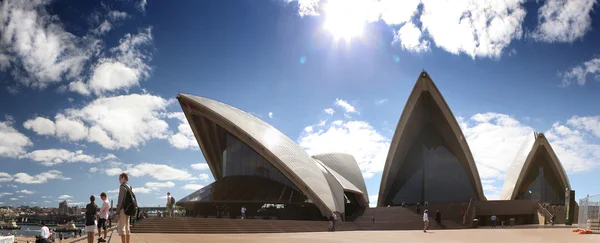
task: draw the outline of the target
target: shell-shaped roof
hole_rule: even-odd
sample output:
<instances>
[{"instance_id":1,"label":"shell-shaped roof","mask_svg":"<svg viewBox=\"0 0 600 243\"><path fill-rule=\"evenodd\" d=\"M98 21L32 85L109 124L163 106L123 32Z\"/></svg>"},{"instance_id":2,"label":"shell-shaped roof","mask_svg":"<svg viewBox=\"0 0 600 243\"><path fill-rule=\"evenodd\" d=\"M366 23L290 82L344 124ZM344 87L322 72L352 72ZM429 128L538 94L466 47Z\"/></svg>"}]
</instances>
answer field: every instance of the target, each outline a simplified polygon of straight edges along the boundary
<instances>
[{"instance_id":1,"label":"shell-shaped roof","mask_svg":"<svg viewBox=\"0 0 600 243\"><path fill-rule=\"evenodd\" d=\"M369 200L366 185L360 169L357 162L352 155L347 154L343 153L328 153L324 154L313 155L312 157L323 163L326 166L331 169L332 173L337 178L342 178L338 179L346 191L347 190L354 191L362 194L368 205Z\"/></svg>"},{"instance_id":2,"label":"shell-shaped roof","mask_svg":"<svg viewBox=\"0 0 600 243\"><path fill-rule=\"evenodd\" d=\"M325 176L313 158L308 155L303 149L287 136L262 120L244 111L224 103L203 97L186 94L178 94L178 99L188 119L192 125L191 114L206 117L238 137L275 166L299 188L321 211L322 215L328 215L334 211L344 212L343 205L339 206ZM204 136L193 129L194 134L199 142L201 142L200 136ZM208 165L212 164L207 156Z\"/></svg>"}]
</instances>

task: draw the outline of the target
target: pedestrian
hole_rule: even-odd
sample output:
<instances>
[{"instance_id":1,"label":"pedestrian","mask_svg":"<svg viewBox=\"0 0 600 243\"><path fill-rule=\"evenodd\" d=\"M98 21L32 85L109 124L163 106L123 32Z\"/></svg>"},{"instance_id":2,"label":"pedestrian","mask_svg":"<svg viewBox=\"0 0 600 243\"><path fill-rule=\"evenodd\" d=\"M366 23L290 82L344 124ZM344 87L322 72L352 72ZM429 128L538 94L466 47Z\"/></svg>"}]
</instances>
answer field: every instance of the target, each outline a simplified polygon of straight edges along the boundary
<instances>
[{"instance_id":1,"label":"pedestrian","mask_svg":"<svg viewBox=\"0 0 600 243\"><path fill-rule=\"evenodd\" d=\"M42 222L41 224L42 226L40 235L40 239L39 237L41 243L49 243L48 238L49 240L50 234L49 228L46 226L45 222Z\"/></svg>"},{"instance_id":2,"label":"pedestrian","mask_svg":"<svg viewBox=\"0 0 600 243\"><path fill-rule=\"evenodd\" d=\"M416 209L417 214L420 214L420 210L421 210L419 202L418 204L417 202Z\"/></svg>"},{"instance_id":3,"label":"pedestrian","mask_svg":"<svg viewBox=\"0 0 600 243\"><path fill-rule=\"evenodd\" d=\"M429 224L428 211L426 208L424 211L423 217L424 229L423 228L424 233L427 233L427 229Z\"/></svg>"},{"instance_id":4,"label":"pedestrian","mask_svg":"<svg viewBox=\"0 0 600 243\"><path fill-rule=\"evenodd\" d=\"M496 226L496 222L497 218L496 215L492 215L491 218L492 224L492 228L495 228Z\"/></svg>"},{"instance_id":5,"label":"pedestrian","mask_svg":"<svg viewBox=\"0 0 600 243\"><path fill-rule=\"evenodd\" d=\"M241 217L243 220L246 216L246 207L244 206L242 206L241 211Z\"/></svg>"},{"instance_id":6,"label":"pedestrian","mask_svg":"<svg viewBox=\"0 0 600 243\"><path fill-rule=\"evenodd\" d=\"M169 191L167 194L167 208L169 216L169 217L173 217L173 209L174 199L171 195Z\"/></svg>"},{"instance_id":7,"label":"pedestrian","mask_svg":"<svg viewBox=\"0 0 600 243\"><path fill-rule=\"evenodd\" d=\"M99 215L98 226L97 224L98 230L98 238L99 236L98 242L106 242L107 234L107 220L109 217L109 210L110 206L105 192L100 193L100 197L103 202L103 203L100 209ZM101 237L101 233L103 229L104 231L104 237Z\"/></svg>"},{"instance_id":8,"label":"pedestrian","mask_svg":"<svg viewBox=\"0 0 600 243\"><path fill-rule=\"evenodd\" d=\"M125 212L125 207L124 202L127 195L131 195L133 198L133 193L131 192L131 188L128 184L129 177L127 173L123 173L119 175L119 180L120 186L117 206L116 210L118 214L117 230L121 238L121 243L130 243L130 237L131 233L130 228L130 217Z\"/></svg>"},{"instance_id":9,"label":"pedestrian","mask_svg":"<svg viewBox=\"0 0 600 243\"><path fill-rule=\"evenodd\" d=\"M87 234L87 239L88 243L93 243L94 241L95 234L97 229L97 225L98 213L99 209L97 205L95 203L95 198L92 194L92 196L90 196L90 203L86 205L85 220L85 230Z\"/></svg>"},{"instance_id":10,"label":"pedestrian","mask_svg":"<svg viewBox=\"0 0 600 243\"><path fill-rule=\"evenodd\" d=\"M441 223L441 213L439 209L437 209L435 217L436 222L439 224Z\"/></svg>"}]
</instances>

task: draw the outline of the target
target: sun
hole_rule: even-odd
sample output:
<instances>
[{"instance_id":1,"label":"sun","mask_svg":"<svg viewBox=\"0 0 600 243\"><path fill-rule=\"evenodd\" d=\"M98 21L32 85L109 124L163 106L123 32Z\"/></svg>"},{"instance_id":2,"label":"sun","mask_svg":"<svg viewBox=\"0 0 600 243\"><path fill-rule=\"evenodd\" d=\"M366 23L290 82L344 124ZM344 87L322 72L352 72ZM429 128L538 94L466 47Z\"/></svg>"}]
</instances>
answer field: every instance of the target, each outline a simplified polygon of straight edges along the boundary
<instances>
[{"instance_id":1,"label":"sun","mask_svg":"<svg viewBox=\"0 0 600 243\"><path fill-rule=\"evenodd\" d=\"M325 17L324 28L332 33L335 39L344 39L348 41L353 38L362 36L368 20L367 15L369 7L366 0L329 0L324 7Z\"/></svg>"}]
</instances>

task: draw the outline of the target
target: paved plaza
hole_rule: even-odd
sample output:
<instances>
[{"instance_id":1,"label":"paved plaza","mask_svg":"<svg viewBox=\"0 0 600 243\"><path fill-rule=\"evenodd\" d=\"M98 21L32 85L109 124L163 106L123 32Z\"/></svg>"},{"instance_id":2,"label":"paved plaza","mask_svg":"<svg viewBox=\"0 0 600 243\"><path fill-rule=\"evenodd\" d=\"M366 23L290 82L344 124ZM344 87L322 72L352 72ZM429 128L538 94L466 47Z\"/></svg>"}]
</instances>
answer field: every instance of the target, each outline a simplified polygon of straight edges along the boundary
<instances>
[{"instance_id":1,"label":"paved plaza","mask_svg":"<svg viewBox=\"0 0 600 243\"><path fill-rule=\"evenodd\" d=\"M315 243L319 242L328 243L338 242L343 243L388 242L476 242L486 243L495 242L509 243L526 242L531 243L538 242L542 243L553 242L576 242L580 243L589 242L600 243L600 234L590 235L581 235L571 232L573 228L498 228L494 229L488 228L456 230L438 230L425 233L421 231L357 231L335 232L301 233L255 234L132 234L131 243L182 243L199 242L222 243L244 242L269 243ZM118 235L113 229L108 238L108 243L122 243ZM85 238L62 240L62 243L86 242Z\"/></svg>"}]
</instances>

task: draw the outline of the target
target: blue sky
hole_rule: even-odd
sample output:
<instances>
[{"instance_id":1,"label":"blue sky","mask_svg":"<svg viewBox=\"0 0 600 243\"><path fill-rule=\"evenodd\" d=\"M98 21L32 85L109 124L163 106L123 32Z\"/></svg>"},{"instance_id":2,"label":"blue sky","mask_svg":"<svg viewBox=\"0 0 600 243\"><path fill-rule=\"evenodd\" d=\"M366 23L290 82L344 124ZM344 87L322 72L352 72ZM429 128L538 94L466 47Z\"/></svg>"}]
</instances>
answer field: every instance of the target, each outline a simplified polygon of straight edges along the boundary
<instances>
[{"instance_id":1,"label":"blue sky","mask_svg":"<svg viewBox=\"0 0 600 243\"><path fill-rule=\"evenodd\" d=\"M230 104L260 117L296 141L310 154L325 152L347 152L355 156L365 176L372 205L375 201L390 141L406 100L421 69L428 71L458 119L475 158L487 198L499 199L506 171L520 147L534 131L545 132L564 167L579 198L587 194L599 193L596 176L600 170L600 58L598 5L596 0L548 1L514 1L510 3L495 1L410 1L340 0L182 1L175 4L158 1L21 1L9 0L0 3L0 146L0 204L5 205L25 205L56 206L63 198L75 205L85 203L90 195L105 191L116 197L117 173L127 170L142 206L164 204L164 196L168 190L178 199L213 181L210 172L174 97L179 91L204 96Z\"/></svg>"}]
</instances>

